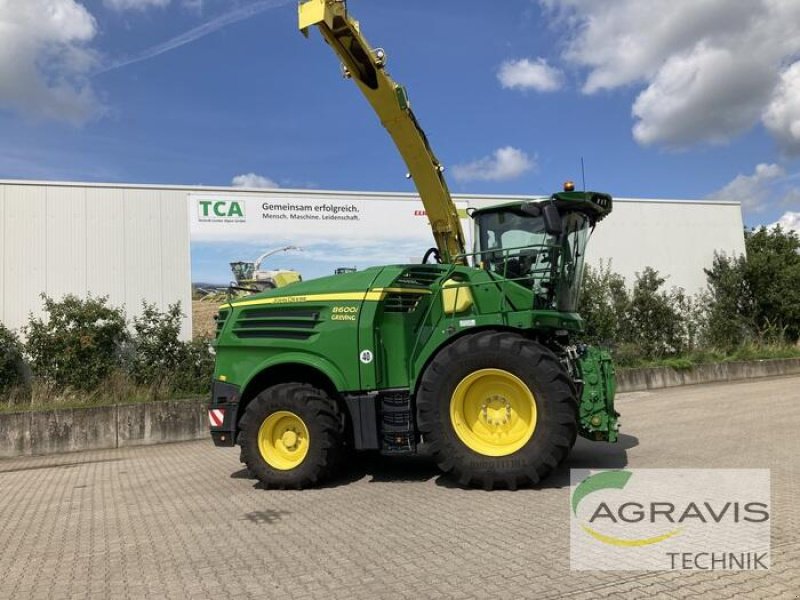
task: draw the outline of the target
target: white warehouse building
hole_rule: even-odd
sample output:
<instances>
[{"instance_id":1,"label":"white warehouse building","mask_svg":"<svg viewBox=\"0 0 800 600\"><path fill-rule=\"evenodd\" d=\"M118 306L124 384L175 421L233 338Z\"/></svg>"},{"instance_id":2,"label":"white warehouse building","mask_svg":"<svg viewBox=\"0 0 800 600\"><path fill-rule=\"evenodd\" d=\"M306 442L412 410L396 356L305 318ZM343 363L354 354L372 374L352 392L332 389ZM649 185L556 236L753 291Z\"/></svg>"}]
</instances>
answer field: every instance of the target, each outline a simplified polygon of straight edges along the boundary
<instances>
[{"instance_id":1,"label":"white warehouse building","mask_svg":"<svg viewBox=\"0 0 800 600\"><path fill-rule=\"evenodd\" d=\"M41 311L41 293L57 299L66 294L108 296L111 304L126 307L129 316L137 313L143 300L164 308L176 302L189 308L192 298L192 263L191 248L192 198L220 197L256 201L263 206L274 203L325 202L326 206L363 204L380 213L382 207L408 201L410 208L421 206L415 194L301 190L47 182L0 180L0 323L16 330ZM588 264L610 261L613 269L631 282L648 265L668 277L667 285L681 287L692 294L706 287L704 268L710 267L715 251L733 255L745 252L741 206L735 202L615 198L614 213L598 226L588 247ZM458 207L482 207L513 200L521 197L456 195ZM183 336L191 335L191 314L186 315ZM311 235L315 222L303 223ZM263 248L275 247L271 240L264 240ZM405 262L409 256L399 256L393 262Z\"/></svg>"}]
</instances>

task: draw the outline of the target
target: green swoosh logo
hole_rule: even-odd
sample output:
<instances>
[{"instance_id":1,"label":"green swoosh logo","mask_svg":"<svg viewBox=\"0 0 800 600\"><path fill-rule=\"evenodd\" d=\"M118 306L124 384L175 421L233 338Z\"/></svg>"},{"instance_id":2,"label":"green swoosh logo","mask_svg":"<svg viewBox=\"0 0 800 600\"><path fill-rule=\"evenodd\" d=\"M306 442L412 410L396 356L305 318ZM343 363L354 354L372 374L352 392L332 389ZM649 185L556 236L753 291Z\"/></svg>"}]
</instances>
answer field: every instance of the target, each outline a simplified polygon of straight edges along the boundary
<instances>
[{"instance_id":1,"label":"green swoosh logo","mask_svg":"<svg viewBox=\"0 0 800 600\"><path fill-rule=\"evenodd\" d=\"M576 488L572 496L572 506L573 512L577 517L577 508L579 504L585 497L594 492L605 489L623 489L632 475L630 471L606 471L591 476L582 481Z\"/></svg>"},{"instance_id":2,"label":"green swoosh logo","mask_svg":"<svg viewBox=\"0 0 800 600\"><path fill-rule=\"evenodd\" d=\"M606 471L591 476L582 481L576 488L572 496L571 504L573 512L577 517L577 507L586 496L600 490L609 489L624 489L632 475L630 471ZM634 547L650 545L663 541L681 533L681 527L663 534L649 538L637 539L626 539L605 535L583 524L582 529L594 538L601 542L612 545L626 547Z\"/></svg>"}]
</instances>

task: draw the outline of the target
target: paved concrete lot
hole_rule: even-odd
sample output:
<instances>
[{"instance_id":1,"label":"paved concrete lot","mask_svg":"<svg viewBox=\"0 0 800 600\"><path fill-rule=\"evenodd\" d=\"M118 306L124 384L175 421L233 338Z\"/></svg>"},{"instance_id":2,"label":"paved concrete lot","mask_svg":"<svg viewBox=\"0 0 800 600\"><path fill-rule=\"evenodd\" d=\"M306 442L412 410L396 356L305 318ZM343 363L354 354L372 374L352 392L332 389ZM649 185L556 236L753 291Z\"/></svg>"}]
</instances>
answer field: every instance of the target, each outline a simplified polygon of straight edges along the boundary
<instances>
[{"instance_id":1,"label":"paved concrete lot","mask_svg":"<svg viewBox=\"0 0 800 600\"><path fill-rule=\"evenodd\" d=\"M14 598L308 598L657 598L799 598L800 591L800 449L800 377L625 394L619 401L625 435L616 447L579 442L567 464L539 489L495 492L457 489L422 458L391 463L376 460L359 462L345 477L323 489L300 492L264 491L255 487L238 462L238 449L214 449L210 441L0 461L0 598ZM770 468L772 472L772 570L768 572L573 572L569 570L568 489L569 467L621 467Z\"/></svg>"}]
</instances>

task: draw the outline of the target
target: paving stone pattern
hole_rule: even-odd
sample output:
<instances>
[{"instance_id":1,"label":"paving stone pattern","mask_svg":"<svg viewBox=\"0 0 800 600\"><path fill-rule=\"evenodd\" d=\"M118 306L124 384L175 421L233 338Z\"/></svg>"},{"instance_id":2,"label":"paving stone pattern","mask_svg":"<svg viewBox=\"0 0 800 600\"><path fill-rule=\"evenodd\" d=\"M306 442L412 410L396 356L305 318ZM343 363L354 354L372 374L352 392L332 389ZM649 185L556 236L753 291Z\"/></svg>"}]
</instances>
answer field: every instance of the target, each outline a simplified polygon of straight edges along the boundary
<instances>
[{"instance_id":1,"label":"paving stone pattern","mask_svg":"<svg viewBox=\"0 0 800 600\"><path fill-rule=\"evenodd\" d=\"M615 447L579 441L568 463L538 489L492 492L461 489L441 476L426 457L387 462L373 457L357 461L342 478L321 489L294 492L260 490L238 463L238 449L216 449L207 441L2 460L0 466L0 598L278 598L407 599L508 598L799 598L800 590L800 441L800 378L790 377L731 384L719 384L624 394L619 400L624 436ZM768 572L576 572L569 571L568 468L613 468L622 467L768 468L772 469L772 569Z\"/></svg>"}]
</instances>

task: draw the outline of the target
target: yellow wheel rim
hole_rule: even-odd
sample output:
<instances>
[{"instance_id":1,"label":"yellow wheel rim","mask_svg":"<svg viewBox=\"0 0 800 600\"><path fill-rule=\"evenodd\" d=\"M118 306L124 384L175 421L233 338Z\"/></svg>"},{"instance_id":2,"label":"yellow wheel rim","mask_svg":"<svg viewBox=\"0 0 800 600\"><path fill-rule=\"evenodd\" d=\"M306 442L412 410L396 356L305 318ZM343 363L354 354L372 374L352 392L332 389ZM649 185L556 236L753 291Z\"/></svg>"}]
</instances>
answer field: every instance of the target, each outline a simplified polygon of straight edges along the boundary
<instances>
[{"instance_id":1,"label":"yellow wheel rim","mask_svg":"<svg viewBox=\"0 0 800 600\"><path fill-rule=\"evenodd\" d=\"M534 396L528 387L520 378L505 370L489 368L476 371L461 380L452 394L450 405L451 423L459 439L469 448L479 454L487 456L507 456L522 448L532 437L537 423L537 411Z\"/></svg>"},{"instance_id":2,"label":"yellow wheel rim","mask_svg":"<svg viewBox=\"0 0 800 600\"><path fill-rule=\"evenodd\" d=\"M297 415L288 411L278 411L269 415L263 422L258 431L258 445L262 458L272 467L279 470L292 470L301 464L308 454L309 440L308 430L303 420Z\"/></svg>"}]
</instances>

